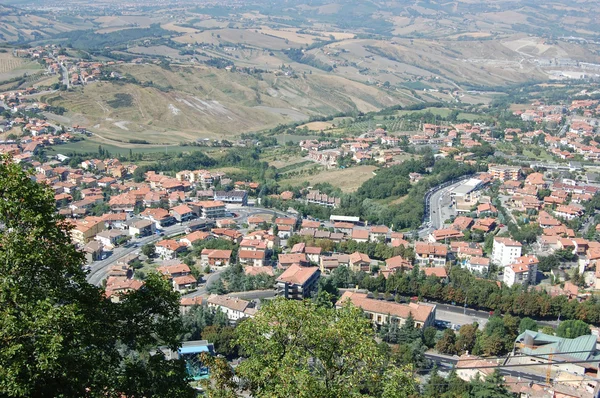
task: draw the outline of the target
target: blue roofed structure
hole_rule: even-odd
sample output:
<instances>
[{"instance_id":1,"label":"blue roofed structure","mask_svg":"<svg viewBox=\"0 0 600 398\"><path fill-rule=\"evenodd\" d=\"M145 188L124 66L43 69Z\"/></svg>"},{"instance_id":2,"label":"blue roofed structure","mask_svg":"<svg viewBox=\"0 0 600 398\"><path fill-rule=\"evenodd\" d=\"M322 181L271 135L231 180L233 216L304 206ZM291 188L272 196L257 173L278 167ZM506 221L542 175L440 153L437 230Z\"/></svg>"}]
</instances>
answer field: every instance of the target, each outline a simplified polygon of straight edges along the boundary
<instances>
[{"instance_id":1,"label":"blue roofed structure","mask_svg":"<svg viewBox=\"0 0 600 398\"><path fill-rule=\"evenodd\" d=\"M166 347L161 347L160 349L168 359L181 359L185 361L187 371L190 377L195 380L205 379L209 377L209 370L201 361L199 357L201 353L207 353L211 355L215 355L214 345L205 340L192 341L184 342L180 348L177 351L173 351Z\"/></svg>"}]
</instances>

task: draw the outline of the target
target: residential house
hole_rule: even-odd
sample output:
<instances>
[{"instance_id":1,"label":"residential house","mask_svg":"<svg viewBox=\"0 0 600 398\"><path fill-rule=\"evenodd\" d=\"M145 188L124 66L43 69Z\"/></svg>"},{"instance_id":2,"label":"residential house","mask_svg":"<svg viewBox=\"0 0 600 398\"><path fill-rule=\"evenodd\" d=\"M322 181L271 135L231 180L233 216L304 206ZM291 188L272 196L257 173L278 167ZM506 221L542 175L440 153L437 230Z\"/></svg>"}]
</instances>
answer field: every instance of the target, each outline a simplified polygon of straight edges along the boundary
<instances>
[{"instance_id":1,"label":"residential house","mask_svg":"<svg viewBox=\"0 0 600 398\"><path fill-rule=\"evenodd\" d=\"M129 225L129 232L130 236L135 236L140 237L153 235L155 232L155 223L149 220L145 220L133 219L135 220L130 220Z\"/></svg>"},{"instance_id":2,"label":"residential house","mask_svg":"<svg viewBox=\"0 0 600 398\"><path fill-rule=\"evenodd\" d=\"M129 292L139 290L143 286L143 282L135 279L108 277L105 290L106 297L110 298L112 302L119 302L122 295L126 294Z\"/></svg>"},{"instance_id":3,"label":"residential house","mask_svg":"<svg viewBox=\"0 0 600 398\"><path fill-rule=\"evenodd\" d=\"M172 281L173 285L175 291L179 292L183 292L183 293L196 288L197 284L197 280L193 275L189 274L184 276L174 277Z\"/></svg>"},{"instance_id":4,"label":"residential house","mask_svg":"<svg viewBox=\"0 0 600 398\"><path fill-rule=\"evenodd\" d=\"M357 242L358 243L365 243L369 242L370 238L370 233L368 230L358 229L352 229L351 239Z\"/></svg>"},{"instance_id":5,"label":"residential house","mask_svg":"<svg viewBox=\"0 0 600 398\"><path fill-rule=\"evenodd\" d=\"M473 218L464 216L460 216L456 217L452 225L453 228L458 231L463 231L468 230L473 223Z\"/></svg>"},{"instance_id":6,"label":"residential house","mask_svg":"<svg viewBox=\"0 0 600 398\"><path fill-rule=\"evenodd\" d=\"M318 267L303 267L297 264L293 264L283 272L277 279L277 294L287 299L293 299L302 300L310 297L312 292L316 289L317 283L320 275L320 271Z\"/></svg>"},{"instance_id":7,"label":"residential house","mask_svg":"<svg viewBox=\"0 0 600 398\"><path fill-rule=\"evenodd\" d=\"M266 256L265 251L256 251L240 249L238 254L239 258L239 263L243 265L257 267L264 267L265 263Z\"/></svg>"},{"instance_id":8,"label":"residential house","mask_svg":"<svg viewBox=\"0 0 600 398\"><path fill-rule=\"evenodd\" d=\"M521 168L517 166L512 166L496 165L489 167L488 172L492 177L493 179L497 179L501 181L514 180L514 181L518 180L520 176Z\"/></svg>"},{"instance_id":9,"label":"residential house","mask_svg":"<svg viewBox=\"0 0 600 398\"><path fill-rule=\"evenodd\" d=\"M174 240L170 239L165 239L157 242L155 246L157 255L164 260L174 259L181 253L187 251L187 246Z\"/></svg>"},{"instance_id":10,"label":"residential house","mask_svg":"<svg viewBox=\"0 0 600 398\"><path fill-rule=\"evenodd\" d=\"M103 244L98 241L89 241L82 249L83 253L85 254L86 260L88 264L92 262L100 260L103 252Z\"/></svg>"},{"instance_id":11,"label":"residential house","mask_svg":"<svg viewBox=\"0 0 600 398\"><path fill-rule=\"evenodd\" d=\"M483 217L481 216L486 215L497 214L498 212L497 208L490 203L482 203L477 206L477 208L476 212L478 217Z\"/></svg>"},{"instance_id":12,"label":"residential house","mask_svg":"<svg viewBox=\"0 0 600 398\"><path fill-rule=\"evenodd\" d=\"M429 242L433 243L441 241L447 242L453 240L458 240L464 238L464 234L463 233L452 228L442 229L435 230L428 236Z\"/></svg>"},{"instance_id":13,"label":"residential house","mask_svg":"<svg viewBox=\"0 0 600 398\"><path fill-rule=\"evenodd\" d=\"M192 247L195 243L203 241L212 239L212 235L210 233L203 231L196 231L186 235L182 238L180 239L180 243L184 244L188 247Z\"/></svg>"},{"instance_id":14,"label":"residential house","mask_svg":"<svg viewBox=\"0 0 600 398\"><path fill-rule=\"evenodd\" d=\"M199 306L203 304L203 297L199 296L195 296L197 297L181 297L180 302L180 311L181 315L185 315L195 306Z\"/></svg>"},{"instance_id":15,"label":"residential house","mask_svg":"<svg viewBox=\"0 0 600 398\"><path fill-rule=\"evenodd\" d=\"M211 295L207 300L208 307L224 313L232 324L234 324L243 319L254 316L257 311L253 303L236 297L215 295Z\"/></svg>"},{"instance_id":16,"label":"residential house","mask_svg":"<svg viewBox=\"0 0 600 398\"><path fill-rule=\"evenodd\" d=\"M282 225L277 227L278 231L277 232L277 236L281 239L287 239L291 236L293 231L293 227L286 225Z\"/></svg>"},{"instance_id":17,"label":"residential house","mask_svg":"<svg viewBox=\"0 0 600 398\"><path fill-rule=\"evenodd\" d=\"M207 219L219 219L225 217L227 214L225 203L221 201L200 201L186 204L195 212L196 216L201 217Z\"/></svg>"},{"instance_id":18,"label":"residential house","mask_svg":"<svg viewBox=\"0 0 600 398\"><path fill-rule=\"evenodd\" d=\"M349 265L351 270L355 272L364 271L369 273L371 260L367 254L362 253L358 252L353 252L349 257Z\"/></svg>"},{"instance_id":19,"label":"residential house","mask_svg":"<svg viewBox=\"0 0 600 398\"><path fill-rule=\"evenodd\" d=\"M422 329L433 325L435 321L436 306L422 303L413 303L405 304L388 301L369 298L366 293L362 293L350 291L346 291L336 303L336 308L340 308L348 302L357 307L361 308L377 327L387 324L394 323L401 327L411 315L413 317L416 328Z\"/></svg>"},{"instance_id":20,"label":"residential house","mask_svg":"<svg viewBox=\"0 0 600 398\"><path fill-rule=\"evenodd\" d=\"M482 233L488 233L492 231L496 228L496 219L487 217L489 218L483 218L477 219L475 223L472 228L472 230L481 232Z\"/></svg>"},{"instance_id":21,"label":"residential house","mask_svg":"<svg viewBox=\"0 0 600 398\"><path fill-rule=\"evenodd\" d=\"M349 267L349 255L341 253L335 253L328 256L321 256L319 264L321 272L324 274L329 274L338 267L343 266Z\"/></svg>"},{"instance_id":22,"label":"residential house","mask_svg":"<svg viewBox=\"0 0 600 398\"><path fill-rule=\"evenodd\" d=\"M448 250L446 245L434 243L420 242L415 243L415 260L418 265L422 267L443 267L446 265Z\"/></svg>"},{"instance_id":23,"label":"residential house","mask_svg":"<svg viewBox=\"0 0 600 398\"><path fill-rule=\"evenodd\" d=\"M321 256L322 248L320 247L312 247L308 246L310 247L305 247L304 252L308 258L309 261L313 264L319 264Z\"/></svg>"},{"instance_id":24,"label":"residential house","mask_svg":"<svg viewBox=\"0 0 600 398\"><path fill-rule=\"evenodd\" d=\"M412 269L413 267L411 261L400 256L395 256L385 260L386 266L382 269L380 269L380 274L383 274L386 279L389 275L405 270Z\"/></svg>"},{"instance_id":25,"label":"residential house","mask_svg":"<svg viewBox=\"0 0 600 398\"><path fill-rule=\"evenodd\" d=\"M105 230L98 233L94 238L99 241L104 247L109 249L113 248L118 245L118 242L125 238L128 235L124 231L116 229L109 230Z\"/></svg>"},{"instance_id":26,"label":"residential house","mask_svg":"<svg viewBox=\"0 0 600 398\"><path fill-rule=\"evenodd\" d=\"M172 279L178 277L189 275L192 273L188 265L181 263L179 264L169 265L157 267L157 271L168 279Z\"/></svg>"},{"instance_id":27,"label":"residential house","mask_svg":"<svg viewBox=\"0 0 600 398\"><path fill-rule=\"evenodd\" d=\"M140 213L140 217L151 221L155 223L156 228L162 229L171 225L175 224L175 218L169 214L167 210L160 208L148 208Z\"/></svg>"},{"instance_id":28,"label":"residential house","mask_svg":"<svg viewBox=\"0 0 600 398\"><path fill-rule=\"evenodd\" d=\"M558 206L554 213L558 217L563 218L567 220L572 220L579 217L583 216L583 208L579 205L575 205L562 205Z\"/></svg>"},{"instance_id":29,"label":"residential house","mask_svg":"<svg viewBox=\"0 0 600 398\"><path fill-rule=\"evenodd\" d=\"M82 220L76 221L74 227L71 231L71 235L73 242L82 245L84 245L93 240L95 236L106 228L102 217L97 217L89 216Z\"/></svg>"},{"instance_id":30,"label":"residential house","mask_svg":"<svg viewBox=\"0 0 600 398\"><path fill-rule=\"evenodd\" d=\"M529 263L520 263L516 264L512 264L504 268L504 275L503 279L505 284L510 287L511 287L515 284L527 285L531 284L535 284L537 271L537 263L527 264Z\"/></svg>"},{"instance_id":31,"label":"residential house","mask_svg":"<svg viewBox=\"0 0 600 398\"><path fill-rule=\"evenodd\" d=\"M211 233L215 236L219 238L231 241L236 243L240 243L243 237L243 235L238 231L233 229L219 228L215 228L211 230Z\"/></svg>"},{"instance_id":32,"label":"residential house","mask_svg":"<svg viewBox=\"0 0 600 398\"><path fill-rule=\"evenodd\" d=\"M371 226L370 230L369 231L369 241L374 242L385 242L388 240L388 236L390 231L388 227L386 226Z\"/></svg>"},{"instance_id":33,"label":"residential house","mask_svg":"<svg viewBox=\"0 0 600 398\"><path fill-rule=\"evenodd\" d=\"M287 268L294 264L298 264L302 266L308 266L309 262L307 257L305 253L298 253L294 254L278 254L278 266L281 268Z\"/></svg>"},{"instance_id":34,"label":"residential house","mask_svg":"<svg viewBox=\"0 0 600 398\"><path fill-rule=\"evenodd\" d=\"M213 267L226 267L230 265L232 251L230 250L207 249L203 249L201 253L201 265L204 267L208 266Z\"/></svg>"},{"instance_id":35,"label":"residential house","mask_svg":"<svg viewBox=\"0 0 600 398\"><path fill-rule=\"evenodd\" d=\"M476 273L482 275L488 275L490 259L478 256L476 257L471 257L464 262L465 267L472 273Z\"/></svg>"},{"instance_id":36,"label":"residential house","mask_svg":"<svg viewBox=\"0 0 600 398\"><path fill-rule=\"evenodd\" d=\"M180 223L189 221L196 218L196 213L188 206L184 204L172 208L170 212L173 217Z\"/></svg>"}]
</instances>

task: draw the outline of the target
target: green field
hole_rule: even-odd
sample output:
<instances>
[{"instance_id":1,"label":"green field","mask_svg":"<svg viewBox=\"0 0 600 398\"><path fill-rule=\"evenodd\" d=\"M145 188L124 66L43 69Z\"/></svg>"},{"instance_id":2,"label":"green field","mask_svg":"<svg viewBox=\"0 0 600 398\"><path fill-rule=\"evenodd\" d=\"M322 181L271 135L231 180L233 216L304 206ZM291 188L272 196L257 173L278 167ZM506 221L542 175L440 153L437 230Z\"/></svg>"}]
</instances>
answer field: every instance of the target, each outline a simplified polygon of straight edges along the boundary
<instances>
[{"instance_id":1,"label":"green field","mask_svg":"<svg viewBox=\"0 0 600 398\"><path fill-rule=\"evenodd\" d=\"M199 151L206 151L210 149L205 147L183 146L168 146L164 147L158 146L138 145L140 146L129 145L126 148L89 139L81 141L68 143L63 145L54 145L48 152L49 154L68 153L92 153L98 151L98 146L101 145L103 149L108 150L111 154L118 155L128 155L130 151L134 153L159 153L157 152L173 153Z\"/></svg>"}]
</instances>

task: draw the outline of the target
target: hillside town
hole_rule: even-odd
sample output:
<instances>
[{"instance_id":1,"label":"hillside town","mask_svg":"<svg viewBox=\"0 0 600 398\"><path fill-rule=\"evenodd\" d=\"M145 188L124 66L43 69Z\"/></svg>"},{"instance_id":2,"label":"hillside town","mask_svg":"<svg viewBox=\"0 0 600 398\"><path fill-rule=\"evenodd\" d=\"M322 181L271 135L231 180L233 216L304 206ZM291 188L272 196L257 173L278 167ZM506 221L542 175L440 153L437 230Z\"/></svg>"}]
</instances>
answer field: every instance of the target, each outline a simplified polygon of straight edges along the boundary
<instances>
[{"instance_id":1,"label":"hillside town","mask_svg":"<svg viewBox=\"0 0 600 398\"><path fill-rule=\"evenodd\" d=\"M223 313L231 326L256 315L264 303L278 296L291 300L324 300L339 309L348 303L361 308L385 342L391 328L410 327L421 331L434 330L437 336L424 355L428 361L456 369L458 377L466 381L489 376L494 368L511 363L523 366L521 372L504 371L505 380L513 393L530 397L598 397L598 349L600 314L587 309L595 305L600 283L600 204L598 100L574 100L568 105L547 105L539 101L513 113L514 119L529 123L534 128L506 127L501 130L485 122L420 124L419 131L403 134L390 133L382 126L358 135L300 140L294 147L306 161L330 171L368 164L387 171L432 156L431 166L405 171L402 190L425 186L420 224L407 229L391 223L375 223L346 211L347 197L339 191L310 186L292 190L271 189L265 194L265 180L237 180L223 171L210 169L157 171L141 167L132 156L110 156L101 150L97 156L46 155L46 150L60 151L60 144L86 139L91 133L81 126L64 127L50 123L41 112L57 112L49 106L33 99L36 89L0 93L3 109L1 127L15 135L0 143L0 153L30 171L33 179L53 191L57 212L69 222L72 241L85 256L89 282L105 287L106 297L117 304L126 293L141 289L149 273L159 273L181 297L180 310L184 316L200 308ZM51 74L67 69L70 85L86 84L103 77L103 63L70 62L53 49L17 50L17 55L42 59ZM490 326L510 317L509 313L538 323L539 327L502 333L496 348L486 347ZM468 173L431 184L437 163L447 161L470 168ZM559 336L553 330L575 319L588 325L582 334ZM449 343L466 335L471 327L477 332L477 341L461 348ZM535 145L538 160L527 157L519 145ZM233 147L259 146L260 142L241 138ZM321 219L305 209L324 208L330 217ZM492 298L511 297L508 307ZM535 354L536 367L522 356ZM566 347L578 347L576 357ZM528 384L515 383L516 378L527 380ZM199 345L214 348L211 341ZM580 359L575 367L571 358Z\"/></svg>"}]
</instances>

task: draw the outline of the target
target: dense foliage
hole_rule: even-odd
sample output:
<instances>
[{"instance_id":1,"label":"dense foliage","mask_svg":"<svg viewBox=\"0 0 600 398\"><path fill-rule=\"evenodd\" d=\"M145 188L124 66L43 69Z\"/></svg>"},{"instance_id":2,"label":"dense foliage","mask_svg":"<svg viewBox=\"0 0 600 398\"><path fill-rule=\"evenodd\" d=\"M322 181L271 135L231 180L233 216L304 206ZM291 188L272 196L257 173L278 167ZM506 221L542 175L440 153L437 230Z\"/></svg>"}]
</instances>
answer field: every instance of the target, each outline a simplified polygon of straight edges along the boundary
<instances>
[{"instance_id":1,"label":"dense foliage","mask_svg":"<svg viewBox=\"0 0 600 398\"><path fill-rule=\"evenodd\" d=\"M557 319L559 315L562 320L580 320L590 324L600 324L600 300L594 297L582 302L575 300L570 300L565 296L551 296L545 292L516 286L509 288L504 285L499 286L495 281L477 278L467 270L456 267L452 268L449 273L449 284L434 276L427 277L416 265L413 270L390 275L387 279L380 275L376 277L364 274L358 283L360 287L373 292L392 293L407 297L416 296L439 302L452 303L466 303L469 308L489 310L499 313L538 319ZM357 279L350 270L348 279L353 280Z\"/></svg>"},{"instance_id":2,"label":"dense foliage","mask_svg":"<svg viewBox=\"0 0 600 398\"><path fill-rule=\"evenodd\" d=\"M0 366L0 396L11 397L31 396L44 397L73 396L161 396L186 397L194 395L187 383L184 365L179 361L169 361L160 353L149 354L160 344L176 350L182 330L179 315L179 298L164 279L154 274L150 275L141 289L125 296L116 304L107 299L101 289L87 283L82 269L83 254L71 244L69 226L56 214L53 192L44 186L36 183L17 165L4 158L0 163L0 247Z\"/></svg>"},{"instance_id":3,"label":"dense foliage","mask_svg":"<svg viewBox=\"0 0 600 398\"><path fill-rule=\"evenodd\" d=\"M61 39L65 39L63 45L77 49L88 50L101 50L107 47L116 47L125 45L133 41L148 37L156 37L170 35L173 33L161 28L159 24L153 24L147 28L142 28L126 29L108 33L100 34L92 30L80 31L72 31L62 33L56 36Z\"/></svg>"},{"instance_id":4,"label":"dense foliage","mask_svg":"<svg viewBox=\"0 0 600 398\"><path fill-rule=\"evenodd\" d=\"M390 395L390 386L402 385L405 397L414 396L419 392L416 383L404 370L388 367L386 359L375 341L371 322L362 315L362 311L356 307L346 306L338 310L317 305L308 300L303 302L278 299L262 308L255 318L241 322L236 331L241 350L247 358L236 368L236 373L247 381L252 397L355 397L370 396L393 397L399 395Z\"/></svg>"}]
</instances>

